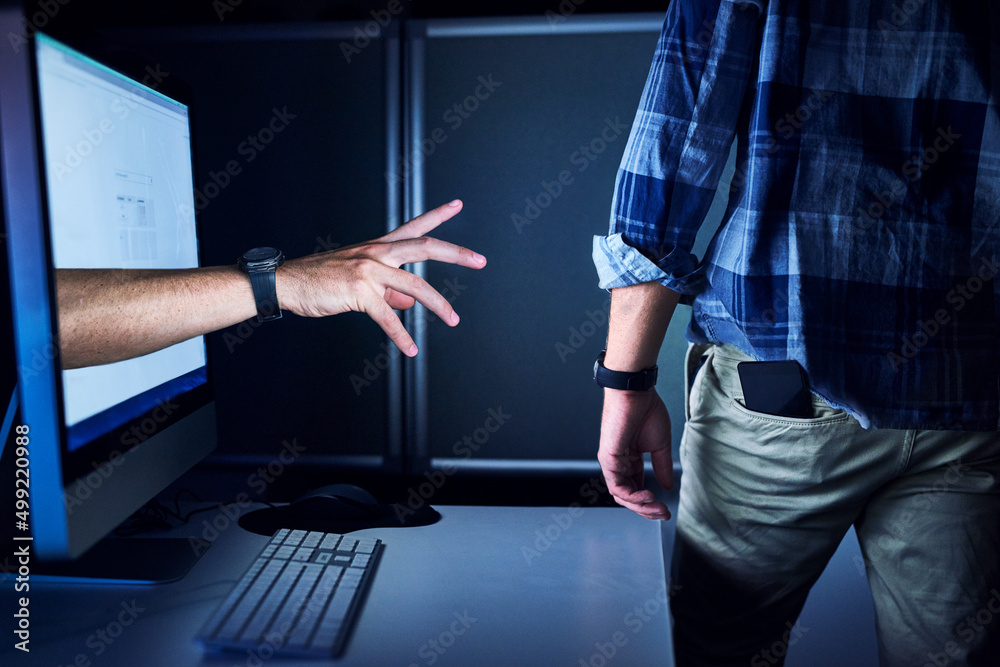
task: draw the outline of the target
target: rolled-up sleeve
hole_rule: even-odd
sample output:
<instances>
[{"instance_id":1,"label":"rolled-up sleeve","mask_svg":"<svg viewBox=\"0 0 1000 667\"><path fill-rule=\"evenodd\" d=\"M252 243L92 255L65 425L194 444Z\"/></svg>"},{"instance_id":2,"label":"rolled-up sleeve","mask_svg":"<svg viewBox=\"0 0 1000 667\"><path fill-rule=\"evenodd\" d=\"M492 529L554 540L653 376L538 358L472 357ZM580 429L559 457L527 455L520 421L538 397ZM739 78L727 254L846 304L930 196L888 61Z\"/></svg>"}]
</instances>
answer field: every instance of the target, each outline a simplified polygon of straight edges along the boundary
<instances>
[{"instance_id":1,"label":"rolled-up sleeve","mask_svg":"<svg viewBox=\"0 0 1000 667\"><path fill-rule=\"evenodd\" d=\"M766 0L735 2L731 0L672 0L665 21L617 177L608 236L594 238L593 257L602 289L612 289L655 280L683 295L695 296L703 287L698 259L691 252L698 231L711 206L730 152L756 58L759 22Z\"/></svg>"}]
</instances>

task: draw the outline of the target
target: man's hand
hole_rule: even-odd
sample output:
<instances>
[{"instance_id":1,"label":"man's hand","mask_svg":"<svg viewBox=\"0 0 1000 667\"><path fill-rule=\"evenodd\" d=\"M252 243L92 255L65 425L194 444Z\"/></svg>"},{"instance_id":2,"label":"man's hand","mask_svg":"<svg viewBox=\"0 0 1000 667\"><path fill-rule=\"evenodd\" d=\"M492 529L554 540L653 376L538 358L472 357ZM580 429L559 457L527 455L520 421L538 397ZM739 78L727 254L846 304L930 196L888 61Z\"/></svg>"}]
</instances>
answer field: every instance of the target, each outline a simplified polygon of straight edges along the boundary
<instances>
[{"instance_id":1,"label":"man's hand","mask_svg":"<svg viewBox=\"0 0 1000 667\"><path fill-rule=\"evenodd\" d=\"M654 389L643 392L604 389L605 394L598 459L610 492L619 504L646 518L666 520L671 516L665 504L656 500L652 491L645 489L644 480L643 453L650 452L655 476L662 488L669 489L673 486L673 471L671 451L671 427L668 410Z\"/></svg>"},{"instance_id":2,"label":"man's hand","mask_svg":"<svg viewBox=\"0 0 1000 667\"><path fill-rule=\"evenodd\" d=\"M449 302L423 279L400 268L404 264L435 260L477 269L486 266L486 258L466 248L425 236L429 232L462 210L462 202L457 200L419 216L376 240L288 261L276 273L279 308L302 316L319 317L354 311L368 313L407 357L417 354L416 346L393 309L408 309L418 301L441 318L449 326L456 326L460 319Z\"/></svg>"}]
</instances>

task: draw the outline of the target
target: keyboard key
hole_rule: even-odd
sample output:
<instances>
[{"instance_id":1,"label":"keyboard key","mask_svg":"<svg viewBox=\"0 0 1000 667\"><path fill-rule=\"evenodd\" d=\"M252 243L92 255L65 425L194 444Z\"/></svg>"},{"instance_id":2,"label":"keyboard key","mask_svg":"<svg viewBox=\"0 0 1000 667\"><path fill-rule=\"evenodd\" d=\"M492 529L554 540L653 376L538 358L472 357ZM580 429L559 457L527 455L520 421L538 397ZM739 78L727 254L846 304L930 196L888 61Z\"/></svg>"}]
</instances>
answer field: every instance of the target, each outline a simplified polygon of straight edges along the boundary
<instances>
[{"instance_id":1,"label":"keyboard key","mask_svg":"<svg viewBox=\"0 0 1000 667\"><path fill-rule=\"evenodd\" d=\"M280 561L270 561L253 581L245 596L241 598L224 624L215 637L216 639L226 641L238 641L244 627L265 596L285 564Z\"/></svg>"},{"instance_id":2,"label":"keyboard key","mask_svg":"<svg viewBox=\"0 0 1000 667\"><path fill-rule=\"evenodd\" d=\"M323 539L319 548L322 550L332 551L336 549L339 542L342 536L338 534L327 534Z\"/></svg>"},{"instance_id":3,"label":"keyboard key","mask_svg":"<svg viewBox=\"0 0 1000 667\"><path fill-rule=\"evenodd\" d=\"M308 562L312 555L314 550L310 548L301 547L294 552L296 553L292 556L292 560L297 561Z\"/></svg>"},{"instance_id":4,"label":"keyboard key","mask_svg":"<svg viewBox=\"0 0 1000 667\"><path fill-rule=\"evenodd\" d=\"M274 625L272 621L280 607L295 584L303 568L302 564L294 563L289 563L282 572L274 587L269 590L267 595L262 602L258 604L255 612L242 632L243 638L251 642L259 643Z\"/></svg>"},{"instance_id":5,"label":"keyboard key","mask_svg":"<svg viewBox=\"0 0 1000 667\"><path fill-rule=\"evenodd\" d=\"M295 547L286 545L280 547L275 553L273 557L276 559L285 560L290 559L295 552Z\"/></svg>"},{"instance_id":6,"label":"keyboard key","mask_svg":"<svg viewBox=\"0 0 1000 667\"><path fill-rule=\"evenodd\" d=\"M220 628L219 627L226 619L229 613L251 585L256 577L269 561L264 558L258 558L251 566L231 592L221 607L220 607L206 626L206 631L208 635L215 635Z\"/></svg>"}]
</instances>

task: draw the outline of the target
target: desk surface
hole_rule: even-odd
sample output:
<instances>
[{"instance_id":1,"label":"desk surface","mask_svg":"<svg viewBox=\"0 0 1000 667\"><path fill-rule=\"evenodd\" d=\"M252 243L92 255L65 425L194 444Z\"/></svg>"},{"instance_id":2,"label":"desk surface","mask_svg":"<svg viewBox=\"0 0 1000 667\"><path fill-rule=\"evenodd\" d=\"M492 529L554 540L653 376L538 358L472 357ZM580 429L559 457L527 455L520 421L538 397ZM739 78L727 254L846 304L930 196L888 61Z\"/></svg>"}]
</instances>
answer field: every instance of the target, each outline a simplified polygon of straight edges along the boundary
<instances>
[{"instance_id":1,"label":"desk surface","mask_svg":"<svg viewBox=\"0 0 1000 667\"><path fill-rule=\"evenodd\" d=\"M658 524L614 508L534 508L437 506L443 518L435 525L417 528L382 528L353 532L382 539L386 546L368 597L342 658L325 664L360 666L539 666L672 665L672 654L660 529ZM92 667L205 666L315 665L314 661L278 661L263 655L205 653L192 639L268 539L231 524L183 580L169 585L122 587L32 585L30 590L31 630L30 656L13 649L13 618L5 611L0 664ZM15 609L13 580L6 580L0 594L4 609ZM215 515L197 514L185 534L197 534Z\"/></svg>"}]
</instances>

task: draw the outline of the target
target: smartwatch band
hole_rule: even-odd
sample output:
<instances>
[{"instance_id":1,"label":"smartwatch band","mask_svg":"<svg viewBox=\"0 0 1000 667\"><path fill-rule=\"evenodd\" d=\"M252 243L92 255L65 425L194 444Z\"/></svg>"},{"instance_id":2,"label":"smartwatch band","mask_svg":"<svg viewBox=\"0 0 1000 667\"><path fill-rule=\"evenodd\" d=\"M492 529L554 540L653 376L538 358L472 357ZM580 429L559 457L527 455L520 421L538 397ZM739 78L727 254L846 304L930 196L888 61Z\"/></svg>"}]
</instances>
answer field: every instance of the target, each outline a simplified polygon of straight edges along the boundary
<instances>
[{"instance_id":1,"label":"smartwatch band","mask_svg":"<svg viewBox=\"0 0 1000 667\"><path fill-rule=\"evenodd\" d=\"M263 247L250 250L243 254L238 261L239 268L246 272L249 276L257 310L257 321L262 322L280 319L282 315L277 299L275 271L284 263L284 256L281 251L273 248Z\"/></svg>"},{"instance_id":2,"label":"smartwatch band","mask_svg":"<svg viewBox=\"0 0 1000 667\"><path fill-rule=\"evenodd\" d=\"M256 270L250 271L249 275L256 303L258 321L262 322L280 319L282 314L279 308L277 299L275 269L269 270Z\"/></svg>"},{"instance_id":3,"label":"smartwatch band","mask_svg":"<svg viewBox=\"0 0 1000 667\"><path fill-rule=\"evenodd\" d=\"M626 372L609 370L604 365L607 350L603 350L597 359L594 368L594 380L599 386L618 390L639 391L646 391L655 386L658 374L658 367L654 366L637 372Z\"/></svg>"}]
</instances>

